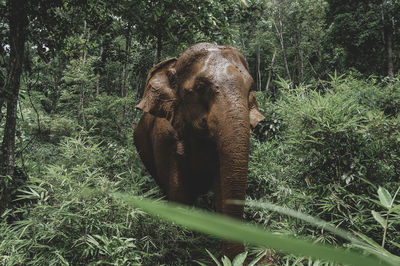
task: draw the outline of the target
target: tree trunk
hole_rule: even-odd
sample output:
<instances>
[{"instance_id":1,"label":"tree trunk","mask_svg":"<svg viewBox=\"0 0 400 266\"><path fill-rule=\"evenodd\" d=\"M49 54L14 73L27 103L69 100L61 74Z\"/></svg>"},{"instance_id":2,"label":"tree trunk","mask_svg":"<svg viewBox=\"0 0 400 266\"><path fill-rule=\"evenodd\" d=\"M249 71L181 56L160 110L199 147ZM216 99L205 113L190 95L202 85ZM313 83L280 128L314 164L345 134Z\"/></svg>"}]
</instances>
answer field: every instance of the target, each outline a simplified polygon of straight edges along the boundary
<instances>
[{"instance_id":1,"label":"tree trunk","mask_svg":"<svg viewBox=\"0 0 400 266\"><path fill-rule=\"evenodd\" d=\"M57 103L60 96L59 87L62 77L62 75L59 71L55 71L53 74L53 83L51 89L51 113L52 119L57 110ZM58 60L62 60L61 58ZM57 66L58 68L58 65Z\"/></svg>"},{"instance_id":2,"label":"tree trunk","mask_svg":"<svg viewBox=\"0 0 400 266\"><path fill-rule=\"evenodd\" d=\"M260 47L261 46L257 45L256 50L256 58L257 64L256 75L257 89L255 90L260 91L261 91L261 81L260 64Z\"/></svg>"},{"instance_id":3,"label":"tree trunk","mask_svg":"<svg viewBox=\"0 0 400 266\"><path fill-rule=\"evenodd\" d=\"M127 33L126 34L125 39L126 37L125 44L125 57L124 59L122 72L121 79L121 96L122 98L126 97L126 89L127 71L127 67L129 58L130 48L131 38L130 29L130 25L128 25Z\"/></svg>"},{"instance_id":4,"label":"tree trunk","mask_svg":"<svg viewBox=\"0 0 400 266\"><path fill-rule=\"evenodd\" d=\"M100 92L100 74L101 73L97 72L96 83L96 97L98 97ZM104 49L103 46L103 41L100 46L100 48L99 57L102 58Z\"/></svg>"},{"instance_id":5,"label":"tree trunk","mask_svg":"<svg viewBox=\"0 0 400 266\"><path fill-rule=\"evenodd\" d=\"M1 124L3 117L4 116L2 110L4 102L2 99L4 97L0 91L0 124Z\"/></svg>"},{"instance_id":6,"label":"tree trunk","mask_svg":"<svg viewBox=\"0 0 400 266\"><path fill-rule=\"evenodd\" d=\"M268 91L270 83L272 76L272 72L273 66L277 51L277 48L275 48L271 62L271 64L269 70L267 82L265 90Z\"/></svg>"},{"instance_id":7,"label":"tree trunk","mask_svg":"<svg viewBox=\"0 0 400 266\"><path fill-rule=\"evenodd\" d=\"M160 34L157 37L156 52L155 54L154 65L158 63L159 62L160 62L162 47L162 38Z\"/></svg>"},{"instance_id":8,"label":"tree trunk","mask_svg":"<svg viewBox=\"0 0 400 266\"><path fill-rule=\"evenodd\" d=\"M27 22L28 22L26 11L26 0L7 0L7 6L9 10L9 25L10 29L9 33L10 53L10 60L6 85L7 99L7 110L6 121L3 140L1 150L2 150L1 159L2 164L1 169L2 174L12 176L14 173L15 159L15 141L16 129L17 109L17 105L20 86L20 79L22 71Z\"/></svg>"},{"instance_id":9,"label":"tree trunk","mask_svg":"<svg viewBox=\"0 0 400 266\"><path fill-rule=\"evenodd\" d=\"M85 89L83 83L81 86L80 99L80 103L81 117L84 130L85 128L86 130L86 120L84 108L85 100Z\"/></svg>"},{"instance_id":10,"label":"tree trunk","mask_svg":"<svg viewBox=\"0 0 400 266\"><path fill-rule=\"evenodd\" d=\"M304 53L301 47L301 39L302 41L301 30L299 29L297 29L297 43L299 60L298 65L298 70L299 74L298 83L299 83L303 82L304 76L304 62L303 55Z\"/></svg>"},{"instance_id":11,"label":"tree trunk","mask_svg":"<svg viewBox=\"0 0 400 266\"><path fill-rule=\"evenodd\" d=\"M388 32L387 37L387 46L386 44L387 49L388 65L388 75L390 80L392 80L394 77L394 69L393 60L393 56L392 43L393 45L392 38L393 34L391 28Z\"/></svg>"},{"instance_id":12,"label":"tree trunk","mask_svg":"<svg viewBox=\"0 0 400 266\"><path fill-rule=\"evenodd\" d=\"M37 119L38 132L36 133L39 135L41 134L40 117L40 116L37 109L34 104L32 100L31 93L30 94L32 87L31 83L26 90L28 94L29 101L36 115ZM22 117L22 112L21 115Z\"/></svg>"},{"instance_id":13,"label":"tree trunk","mask_svg":"<svg viewBox=\"0 0 400 266\"><path fill-rule=\"evenodd\" d=\"M128 73L127 69L130 51L131 37L131 26L129 23L128 26L125 38L126 38L125 43L125 56L123 65L122 76L121 94L121 98L125 98L127 95L126 83L127 79ZM122 116L123 120L125 120L126 110L126 105L124 102L123 107Z\"/></svg>"},{"instance_id":14,"label":"tree trunk","mask_svg":"<svg viewBox=\"0 0 400 266\"><path fill-rule=\"evenodd\" d=\"M281 8L279 5L278 10L279 28L278 27L276 23L274 17L273 20L274 27L278 35L278 36L281 46L283 56L285 65L285 67L288 77L290 83L292 83L292 80L289 69L288 64L284 42L283 33L283 24L281 16Z\"/></svg>"},{"instance_id":15,"label":"tree trunk","mask_svg":"<svg viewBox=\"0 0 400 266\"><path fill-rule=\"evenodd\" d=\"M393 53L393 40L392 42L393 36L393 32L392 19L388 17L388 15L386 11L387 7L387 0L383 0L382 3L381 7L381 11L383 27L383 41L384 41L387 54L387 68L389 80L392 80L394 77Z\"/></svg>"},{"instance_id":16,"label":"tree trunk","mask_svg":"<svg viewBox=\"0 0 400 266\"><path fill-rule=\"evenodd\" d=\"M83 48L83 52L82 55L83 61L86 61L87 53L87 44L89 40L89 33L88 31L87 36L85 36L87 31L87 23L85 19L84 22L84 30L81 36L81 40L82 39L86 38Z\"/></svg>"}]
</instances>

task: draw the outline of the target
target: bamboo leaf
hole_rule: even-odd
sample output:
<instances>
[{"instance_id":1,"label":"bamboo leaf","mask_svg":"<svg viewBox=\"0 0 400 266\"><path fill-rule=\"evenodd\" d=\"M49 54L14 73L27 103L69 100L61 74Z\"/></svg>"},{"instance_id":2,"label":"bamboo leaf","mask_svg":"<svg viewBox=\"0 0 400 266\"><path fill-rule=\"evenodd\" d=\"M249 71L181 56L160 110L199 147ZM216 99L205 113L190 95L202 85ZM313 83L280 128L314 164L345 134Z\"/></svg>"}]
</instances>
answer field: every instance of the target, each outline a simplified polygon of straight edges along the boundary
<instances>
[{"instance_id":1,"label":"bamboo leaf","mask_svg":"<svg viewBox=\"0 0 400 266\"><path fill-rule=\"evenodd\" d=\"M206 251L216 264L218 266L222 266L218 260L211 252L206 249Z\"/></svg>"},{"instance_id":2,"label":"bamboo leaf","mask_svg":"<svg viewBox=\"0 0 400 266\"><path fill-rule=\"evenodd\" d=\"M222 260L223 264L223 266L232 266L232 264L230 260L227 256L223 256Z\"/></svg>"},{"instance_id":3,"label":"bamboo leaf","mask_svg":"<svg viewBox=\"0 0 400 266\"><path fill-rule=\"evenodd\" d=\"M248 4L246 0L240 0L241 3L244 7L248 7Z\"/></svg>"},{"instance_id":4,"label":"bamboo leaf","mask_svg":"<svg viewBox=\"0 0 400 266\"><path fill-rule=\"evenodd\" d=\"M362 239L373 247L378 250L380 250L383 248L380 245L370 238L363 234L357 232L353 232L357 235Z\"/></svg>"},{"instance_id":5,"label":"bamboo leaf","mask_svg":"<svg viewBox=\"0 0 400 266\"><path fill-rule=\"evenodd\" d=\"M252 266L256 265L257 262L266 255L267 251L265 251L263 252L252 261L248 264L248 266Z\"/></svg>"},{"instance_id":6,"label":"bamboo leaf","mask_svg":"<svg viewBox=\"0 0 400 266\"><path fill-rule=\"evenodd\" d=\"M387 221L378 213L372 210L371 212L375 220L384 228L386 228L387 224Z\"/></svg>"},{"instance_id":7,"label":"bamboo leaf","mask_svg":"<svg viewBox=\"0 0 400 266\"><path fill-rule=\"evenodd\" d=\"M375 254L388 262L393 265L400 265L400 257L397 256L392 254L385 249L380 246L382 245L380 245L370 238L365 235L358 232L354 232L354 233L365 241L371 245L369 246L360 246L358 247L372 254Z\"/></svg>"},{"instance_id":8,"label":"bamboo leaf","mask_svg":"<svg viewBox=\"0 0 400 266\"><path fill-rule=\"evenodd\" d=\"M378 192L379 199L382 205L389 209L391 208L392 202L392 198L390 194L385 188L379 187Z\"/></svg>"},{"instance_id":9,"label":"bamboo leaf","mask_svg":"<svg viewBox=\"0 0 400 266\"><path fill-rule=\"evenodd\" d=\"M238 204L242 204L246 203L247 206L263 208L296 218L304 221L315 226L322 228L335 234L349 241L358 245L366 245L362 241L349 232L336 227L332 225L327 222L322 220L300 212L287 208L275 205L275 204L264 202L261 203L256 201L232 201L232 203Z\"/></svg>"},{"instance_id":10,"label":"bamboo leaf","mask_svg":"<svg viewBox=\"0 0 400 266\"><path fill-rule=\"evenodd\" d=\"M398 214L400 214L400 204L399 204L395 206L388 211L388 214L392 214L390 213L394 212Z\"/></svg>"},{"instance_id":11,"label":"bamboo leaf","mask_svg":"<svg viewBox=\"0 0 400 266\"><path fill-rule=\"evenodd\" d=\"M242 266L247 256L247 253L249 252L245 252L238 254L234 259L232 262L232 265L235 266Z\"/></svg>"},{"instance_id":12,"label":"bamboo leaf","mask_svg":"<svg viewBox=\"0 0 400 266\"><path fill-rule=\"evenodd\" d=\"M361 265L365 266L386 265L397 265L380 260L374 256L368 256L349 250L324 244L314 243L309 241L282 235L277 235L266 231L254 225L246 224L231 218L217 214L213 214L202 211L191 209L175 203L161 203L135 197L119 193L114 193L114 196L129 205L141 208L146 211L154 215L157 215L167 220L177 223L193 230L205 233L221 238L239 242L246 242L251 244L264 246L277 249L283 252L326 260L349 265Z\"/></svg>"},{"instance_id":13,"label":"bamboo leaf","mask_svg":"<svg viewBox=\"0 0 400 266\"><path fill-rule=\"evenodd\" d=\"M400 244L393 241L390 241L391 243L392 244L398 248L400 249Z\"/></svg>"}]
</instances>

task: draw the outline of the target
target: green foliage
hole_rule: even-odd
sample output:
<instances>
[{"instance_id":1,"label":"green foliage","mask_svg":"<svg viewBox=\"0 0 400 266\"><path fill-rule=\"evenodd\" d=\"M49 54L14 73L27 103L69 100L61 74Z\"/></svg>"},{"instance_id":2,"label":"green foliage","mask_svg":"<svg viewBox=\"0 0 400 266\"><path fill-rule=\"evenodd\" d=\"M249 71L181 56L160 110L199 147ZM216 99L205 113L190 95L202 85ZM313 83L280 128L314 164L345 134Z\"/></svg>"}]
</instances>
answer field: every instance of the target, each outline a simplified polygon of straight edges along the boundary
<instances>
[{"instance_id":1,"label":"green foliage","mask_svg":"<svg viewBox=\"0 0 400 266\"><path fill-rule=\"evenodd\" d=\"M360 107L355 103L353 99L349 99L344 95L330 94L322 95L312 91L303 101L298 95L296 101L291 101L288 107L286 116L292 119L287 122L291 125L288 131L288 140L294 149L294 153L298 161L298 165L302 164L304 168L302 173L303 177L307 176L314 183L328 183L334 180L344 180L347 184L356 178L363 175L363 169L359 162L361 158L357 158L360 154L360 148L362 144L363 117L359 115ZM299 91L300 96L304 91Z\"/></svg>"},{"instance_id":2,"label":"green foliage","mask_svg":"<svg viewBox=\"0 0 400 266\"><path fill-rule=\"evenodd\" d=\"M217 266L240 266L244 265L244 263L247 257L248 252L244 252L239 254L231 261L228 257L224 256L221 260L223 264L221 264L215 256L207 250L206 250L209 255ZM263 252L254 259L247 264L248 266L252 266L258 264L256 263L260 261L260 259L266 255L266 252ZM206 265L199 262L196 262L200 265Z\"/></svg>"},{"instance_id":3,"label":"green foliage","mask_svg":"<svg viewBox=\"0 0 400 266\"><path fill-rule=\"evenodd\" d=\"M123 98L116 96L112 96L104 94L100 94L95 100L91 101L89 105L84 108L87 121L87 127L91 129L91 134L94 136L102 136L103 138L117 140L121 142L126 142L126 140L132 137L132 125L136 124L140 117L141 113L134 109L137 101L135 94L130 97Z\"/></svg>"},{"instance_id":4,"label":"green foliage","mask_svg":"<svg viewBox=\"0 0 400 266\"><path fill-rule=\"evenodd\" d=\"M351 265L376 265L376 263L380 263L384 265L395 265L399 262L399 258L386 258L383 256L377 258L373 256L366 256L352 251L326 245L318 244L303 240L291 238L283 235L277 235L264 231L253 225L247 225L231 218L226 217L219 214L212 214L197 210L190 210L182 205L170 203L160 203L124 194L117 194L113 195L132 206L137 206L154 215L160 216L167 220L171 221L192 229L219 237L235 241L251 243L257 245L273 247L284 252L288 252L325 259ZM235 260L242 260L246 253L238 255ZM227 259L223 258L224 265L230 265Z\"/></svg>"},{"instance_id":5,"label":"green foliage","mask_svg":"<svg viewBox=\"0 0 400 266\"><path fill-rule=\"evenodd\" d=\"M372 197L379 185L386 188L393 195L398 185L399 145L399 124L398 115L385 112L385 105L378 104L385 101L387 94L381 92L386 90L393 91L392 96L397 93L398 82L380 83L373 79L365 81L353 77L333 74L331 80L326 84L327 92L317 92L308 86L294 89L284 88L280 89L280 97L274 101L268 98L260 97L260 108L273 111L280 126L278 137L267 142L252 139L247 194L249 199L260 199L278 203L332 222L337 225L367 234L371 238L380 243L382 236L382 229L370 213L375 208ZM246 219L263 223L266 227L288 233L307 235L318 241L343 244L343 240L325 231L316 230L290 217L283 218L277 214L264 210L248 208L246 212ZM397 222L388 229L387 249L397 254L395 243L399 242L400 236L395 229Z\"/></svg>"},{"instance_id":6,"label":"green foliage","mask_svg":"<svg viewBox=\"0 0 400 266\"><path fill-rule=\"evenodd\" d=\"M331 58L334 63L333 67L345 71L343 68L353 67L365 74L386 75L387 71L387 51L385 46L387 42L384 31L387 27L395 34L398 30L397 22L390 21L398 19L400 6L397 1L372 2L370 1L348 1L328 0L329 10L326 19L329 26L327 30L327 46L326 56ZM393 42L398 42L398 36L394 36Z\"/></svg>"},{"instance_id":7,"label":"green foliage","mask_svg":"<svg viewBox=\"0 0 400 266\"><path fill-rule=\"evenodd\" d=\"M68 110L68 112L72 112L72 114L79 117L79 121L85 129L87 126L86 109L90 100L94 97L95 93L96 77L93 71L93 64L94 58L86 59L82 58L77 60L71 60L70 64L66 68L63 74L62 81L64 81L68 89L63 90L60 97L60 110Z\"/></svg>"},{"instance_id":8,"label":"green foliage","mask_svg":"<svg viewBox=\"0 0 400 266\"><path fill-rule=\"evenodd\" d=\"M0 209L7 207L0 221L0 264L13 265L35 264L102 264L189 265L195 261L210 262L210 256L204 252L205 247L218 257L219 246L216 240L160 221L107 196L109 191L121 191L158 198L163 196L154 181L144 169L133 144L132 129L142 114L134 108L143 91L148 71L157 61L178 55L192 44L202 41L233 45L246 56L253 79L260 110L266 117L255 130L252 136L247 191L247 198L277 203L359 233L358 237L383 254L387 251L399 255L400 240L397 192L400 174L400 77L386 78L388 65L388 33L392 32L394 73L399 70L399 22L400 6L397 1L372 2L368 1L283 0L263 1L256 0L146 1L56 1L38 0L27 5L29 23L17 117L16 150L17 176L0 177ZM347 242L344 237L327 230L318 228L302 220L263 208L246 207L245 219L279 233L305 237L313 241L341 246ZM5 91L10 65L8 10L6 1L0 1L0 136L4 135L7 95ZM327 262L277 253L274 263L284 265L331 265ZM263 91L270 75L269 91ZM86 191L97 188L91 195Z\"/></svg>"},{"instance_id":9,"label":"green foliage","mask_svg":"<svg viewBox=\"0 0 400 266\"><path fill-rule=\"evenodd\" d=\"M380 187L377 192L378 194L379 200L378 204L382 206L386 209L386 213L384 214L385 218L379 213L373 210L371 212L375 220L381 225L384 230L382 240L382 248L384 248L385 244L387 231L388 227L395 227L399 224L398 221L400 213L400 204L395 205L395 200L398 193L400 189L400 185L392 198L391 194L384 188ZM398 247L400 243L393 243ZM389 225L389 218L391 222Z\"/></svg>"},{"instance_id":10,"label":"green foliage","mask_svg":"<svg viewBox=\"0 0 400 266\"><path fill-rule=\"evenodd\" d=\"M28 177L25 174L22 170L16 167L14 169L14 174L12 177L8 175L4 176L5 175L0 175L0 213L5 212L7 208L8 208L12 205L18 194L18 189L22 186L24 186Z\"/></svg>"},{"instance_id":11,"label":"green foliage","mask_svg":"<svg viewBox=\"0 0 400 266\"><path fill-rule=\"evenodd\" d=\"M125 207L112 204L110 197L104 197L104 191L115 190L115 185L109 181L100 168L96 167L96 159L99 155L99 147L82 139L70 139L65 141L62 147L64 164L48 166L42 178L31 178L29 185L21 191L19 199L33 203L23 207L14 212L22 218L11 227L4 225L3 235L7 232L3 241L1 259L3 263L12 264L24 264L28 262L35 264L76 264L78 260L114 263L122 262L120 258L122 253L127 262L138 262L138 252L132 249L134 246L132 238L123 236L120 232L124 232L134 226L123 223L127 211ZM98 186L102 189L87 196L87 189L94 186ZM96 240L102 243L101 247L95 245ZM129 215L136 217L136 213L130 211ZM85 152L90 157L84 156ZM107 255L107 259L102 258Z\"/></svg>"},{"instance_id":12,"label":"green foliage","mask_svg":"<svg viewBox=\"0 0 400 266\"><path fill-rule=\"evenodd\" d=\"M277 103L272 109L278 111L285 129L285 142L290 145L291 151L296 158L292 163L298 165L302 171L297 171L297 177L303 179L307 177L312 183L329 183L341 180L347 184L365 178L373 182L381 183L384 176L388 180L395 180L397 176L397 171L387 164L394 166L398 161L398 119L391 114L384 112L385 108L381 108L380 104L372 106L372 103L378 103L387 97L387 93L381 93L380 88L369 84L366 88L364 83L350 78L342 82L337 79L330 82L331 90L324 93L320 93L301 87L282 94L283 101ZM398 84L394 83L384 87L384 90L393 90ZM367 95L374 95L375 99L371 100Z\"/></svg>"},{"instance_id":13,"label":"green foliage","mask_svg":"<svg viewBox=\"0 0 400 266\"><path fill-rule=\"evenodd\" d=\"M111 177L105 161L113 159L107 157L112 155L105 152L110 146L104 146L83 132L75 138L66 138L61 142L59 150L61 157L56 164L47 165L40 177L31 177L28 184L19 190L18 201L24 203L12 211L3 213L0 231L0 264L9 265L30 263L34 265L51 264L75 264L108 264L112 265L133 264L159 265L174 260L178 265L187 264L191 259L188 253L181 247L190 247L196 255L196 245L209 241L200 235L196 237L190 232L149 217L139 210L130 208L121 202L110 197L109 193L117 190L128 191L132 194L154 196L160 193L154 189L155 183L151 185L152 189L147 189L149 181L141 176L140 164L137 155L130 158L137 167L134 172L126 173L120 172ZM123 167L122 162L117 160L118 166ZM15 220L10 225L7 220Z\"/></svg>"}]
</instances>

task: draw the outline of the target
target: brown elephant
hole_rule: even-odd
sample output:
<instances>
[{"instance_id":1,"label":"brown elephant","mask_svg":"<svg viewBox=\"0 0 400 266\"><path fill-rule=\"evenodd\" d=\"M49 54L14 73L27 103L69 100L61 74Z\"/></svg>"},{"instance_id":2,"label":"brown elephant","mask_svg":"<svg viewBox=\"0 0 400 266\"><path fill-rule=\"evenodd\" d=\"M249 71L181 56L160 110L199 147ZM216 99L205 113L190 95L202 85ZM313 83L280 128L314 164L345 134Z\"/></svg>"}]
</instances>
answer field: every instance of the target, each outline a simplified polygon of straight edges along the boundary
<instances>
[{"instance_id":1,"label":"brown elephant","mask_svg":"<svg viewBox=\"0 0 400 266\"><path fill-rule=\"evenodd\" d=\"M228 199L245 200L245 195L249 153L249 133L264 117L258 110L256 99L250 90L253 80L248 71L247 61L239 51L229 46L222 46L206 43L200 43L189 48L178 58L171 58L156 65L149 72L143 97L137 107L145 112L135 129L134 136L135 144L145 166L167 195L168 200L190 205L200 195L213 188L215 195L215 203L217 210L223 214L241 219L243 215L243 206L228 204ZM222 252L231 258L243 251L244 247L240 244L223 241Z\"/></svg>"}]
</instances>

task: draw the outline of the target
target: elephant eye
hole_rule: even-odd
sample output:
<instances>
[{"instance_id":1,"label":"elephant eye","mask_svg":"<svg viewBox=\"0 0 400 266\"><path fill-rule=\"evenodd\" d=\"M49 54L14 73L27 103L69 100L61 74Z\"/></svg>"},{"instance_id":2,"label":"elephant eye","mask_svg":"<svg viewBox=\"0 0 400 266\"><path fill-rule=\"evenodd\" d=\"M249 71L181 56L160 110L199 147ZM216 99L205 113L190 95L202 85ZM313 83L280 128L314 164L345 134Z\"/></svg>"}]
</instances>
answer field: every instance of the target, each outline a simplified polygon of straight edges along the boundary
<instances>
[{"instance_id":1,"label":"elephant eye","mask_svg":"<svg viewBox=\"0 0 400 266\"><path fill-rule=\"evenodd\" d=\"M194 88L195 91L200 93L204 92L206 87L205 84L197 84Z\"/></svg>"},{"instance_id":2,"label":"elephant eye","mask_svg":"<svg viewBox=\"0 0 400 266\"><path fill-rule=\"evenodd\" d=\"M203 93L209 85L209 81L205 78L198 78L195 85L193 89L194 89L194 91L201 93Z\"/></svg>"}]
</instances>

